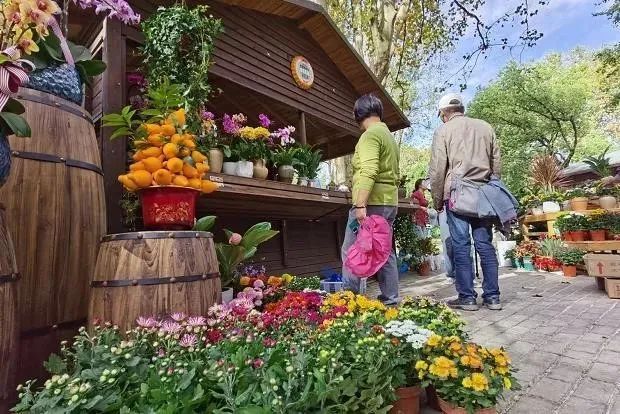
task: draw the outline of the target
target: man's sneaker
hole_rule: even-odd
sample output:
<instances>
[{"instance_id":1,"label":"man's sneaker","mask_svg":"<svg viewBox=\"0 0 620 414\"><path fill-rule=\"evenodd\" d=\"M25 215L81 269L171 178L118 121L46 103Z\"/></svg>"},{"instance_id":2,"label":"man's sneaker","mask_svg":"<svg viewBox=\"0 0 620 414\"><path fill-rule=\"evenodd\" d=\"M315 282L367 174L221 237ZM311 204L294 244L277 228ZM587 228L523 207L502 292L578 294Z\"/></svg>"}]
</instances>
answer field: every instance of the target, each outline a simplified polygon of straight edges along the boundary
<instances>
[{"instance_id":1,"label":"man's sneaker","mask_svg":"<svg viewBox=\"0 0 620 414\"><path fill-rule=\"evenodd\" d=\"M376 299L382 302L385 301L389 299L388 297L382 294L379 294Z\"/></svg>"},{"instance_id":2,"label":"man's sneaker","mask_svg":"<svg viewBox=\"0 0 620 414\"><path fill-rule=\"evenodd\" d=\"M475 299L471 298L472 299L464 299L456 298L458 299L451 300L447 302L448 306L455 309L459 309L467 311L478 311L479 307Z\"/></svg>"},{"instance_id":3,"label":"man's sneaker","mask_svg":"<svg viewBox=\"0 0 620 414\"><path fill-rule=\"evenodd\" d=\"M490 310L502 310L502 305L499 298L487 298L483 300L483 305L487 307Z\"/></svg>"},{"instance_id":4,"label":"man's sneaker","mask_svg":"<svg viewBox=\"0 0 620 414\"><path fill-rule=\"evenodd\" d=\"M378 295L382 297L378 299L386 306L394 306L400 304L401 300L401 298L399 297L386 297L382 295Z\"/></svg>"}]
</instances>

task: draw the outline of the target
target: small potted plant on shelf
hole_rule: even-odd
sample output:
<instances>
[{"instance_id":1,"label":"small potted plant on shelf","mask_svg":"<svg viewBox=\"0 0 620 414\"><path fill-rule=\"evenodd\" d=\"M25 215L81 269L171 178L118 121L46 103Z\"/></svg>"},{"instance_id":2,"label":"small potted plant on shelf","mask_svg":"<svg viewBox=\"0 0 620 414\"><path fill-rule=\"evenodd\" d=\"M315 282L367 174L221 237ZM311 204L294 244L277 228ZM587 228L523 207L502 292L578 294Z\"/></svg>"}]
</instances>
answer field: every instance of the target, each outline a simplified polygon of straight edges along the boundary
<instances>
[{"instance_id":1,"label":"small potted plant on shelf","mask_svg":"<svg viewBox=\"0 0 620 414\"><path fill-rule=\"evenodd\" d=\"M588 209L589 195L585 189L581 188L575 188L568 191L567 190L566 197L570 202L570 209L573 211L584 211Z\"/></svg>"},{"instance_id":2,"label":"small potted plant on shelf","mask_svg":"<svg viewBox=\"0 0 620 414\"><path fill-rule=\"evenodd\" d=\"M577 249L564 249L558 253L556 258L562 263L562 269L564 276L569 277L576 277L576 266L583 263L583 259L585 252L581 250Z\"/></svg>"},{"instance_id":3,"label":"small potted plant on shelf","mask_svg":"<svg viewBox=\"0 0 620 414\"><path fill-rule=\"evenodd\" d=\"M298 175L299 184L302 186L307 186L311 180L313 180L317 177L321 159L321 151L315 151L309 146L302 146L297 149L296 153L297 165L294 167Z\"/></svg>"},{"instance_id":4,"label":"small potted plant on shelf","mask_svg":"<svg viewBox=\"0 0 620 414\"><path fill-rule=\"evenodd\" d=\"M418 270L420 276L429 276L431 267L429 257L435 255L439 254L439 250L435 243L431 237L419 240L419 250L422 255L422 259L419 265Z\"/></svg>"},{"instance_id":5,"label":"small potted plant on shelf","mask_svg":"<svg viewBox=\"0 0 620 414\"><path fill-rule=\"evenodd\" d=\"M255 155L255 147L253 143L243 138L242 138L235 142L235 150L238 155L239 159L237 162L235 175L240 177L251 178L253 177L254 168L254 164L251 160Z\"/></svg>"},{"instance_id":6,"label":"small potted plant on shelf","mask_svg":"<svg viewBox=\"0 0 620 414\"><path fill-rule=\"evenodd\" d=\"M620 213L616 212L608 213L607 220L607 239L612 240L620 240Z\"/></svg>"},{"instance_id":7,"label":"small potted plant on shelf","mask_svg":"<svg viewBox=\"0 0 620 414\"><path fill-rule=\"evenodd\" d=\"M606 241L606 236L607 230L609 226L609 216L605 210L599 209L593 211L587 218L588 225L590 237L591 241Z\"/></svg>"},{"instance_id":8,"label":"small potted plant on shelf","mask_svg":"<svg viewBox=\"0 0 620 414\"><path fill-rule=\"evenodd\" d=\"M212 112L204 110L201 115L201 133L198 139L198 146L200 151L208 155L208 158L211 172L216 173L222 173L223 167L224 159L231 157L230 143L225 141L224 137L219 135L217 124L215 120L215 116Z\"/></svg>"},{"instance_id":9,"label":"small potted plant on shelf","mask_svg":"<svg viewBox=\"0 0 620 414\"><path fill-rule=\"evenodd\" d=\"M571 212L559 215L555 222L555 228L561 233L563 240L579 242L586 240L588 235L588 221L586 216L580 213Z\"/></svg>"},{"instance_id":10,"label":"small potted plant on shelf","mask_svg":"<svg viewBox=\"0 0 620 414\"><path fill-rule=\"evenodd\" d=\"M519 385L515 377L510 358L505 350L498 348L488 349L474 343L466 343L456 336L441 337L434 334L426 343L424 349L425 357L414 364L424 386L434 385L439 401L439 405L444 414L496 414L495 408L504 391L519 390Z\"/></svg>"},{"instance_id":11,"label":"small potted plant on shelf","mask_svg":"<svg viewBox=\"0 0 620 414\"><path fill-rule=\"evenodd\" d=\"M297 157L298 152L298 148L290 146L288 147L281 147L277 149L273 155L274 164L278 169L278 180L290 184L293 180L295 172L295 167L299 165Z\"/></svg>"},{"instance_id":12,"label":"small potted plant on shelf","mask_svg":"<svg viewBox=\"0 0 620 414\"><path fill-rule=\"evenodd\" d=\"M595 190L598 197L599 195L599 204L602 209L609 210L613 209L617 207L617 200L618 188L614 186L606 186L601 181L596 184Z\"/></svg>"}]
</instances>

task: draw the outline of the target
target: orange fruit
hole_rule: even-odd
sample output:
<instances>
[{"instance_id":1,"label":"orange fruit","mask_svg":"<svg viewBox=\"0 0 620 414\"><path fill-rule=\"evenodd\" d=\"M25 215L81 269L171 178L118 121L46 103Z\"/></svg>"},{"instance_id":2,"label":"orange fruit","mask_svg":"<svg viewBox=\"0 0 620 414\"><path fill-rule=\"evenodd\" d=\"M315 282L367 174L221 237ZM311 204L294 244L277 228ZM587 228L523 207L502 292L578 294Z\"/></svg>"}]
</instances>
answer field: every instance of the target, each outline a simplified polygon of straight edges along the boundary
<instances>
[{"instance_id":1,"label":"orange fruit","mask_svg":"<svg viewBox=\"0 0 620 414\"><path fill-rule=\"evenodd\" d=\"M183 145L187 148L191 150L194 150L196 147L196 143L191 139L186 139L183 141Z\"/></svg>"},{"instance_id":2,"label":"orange fruit","mask_svg":"<svg viewBox=\"0 0 620 414\"><path fill-rule=\"evenodd\" d=\"M148 157L142 161L144 165L146 171L153 173L158 170L162 168L162 161L159 159L155 157Z\"/></svg>"},{"instance_id":3,"label":"orange fruit","mask_svg":"<svg viewBox=\"0 0 620 414\"><path fill-rule=\"evenodd\" d=\"M155 182L159 185L170 185L172 181L172 177L171 172L165 169L159 169L153 174L153 178Z\"/></svg>"},{"instance_id":4,"label":"orange fruit","mask_svg":"<svg viewBox=\"0 0 620 414\"><path fill-rule=\"evenodd\" d=\"M201 163L208 159L207 158L205 155L200 152L195 150L196 151L192 151L191 155L193 159L196 163Z\"/></svg>"},{"instance_id":5,"label":"orange fruit","mask_svg":"<svg viewBox=\"0 0 620 414\"><path fill-rule=\"evenodd\" d=\"M184 158L188 156L190 156L191 152L189 148L186 148L184 147L180 149L179 153L179 157Z\"/></svg>"},{"instance_id":6,"label":"orange fruit","mask_svg":"<svg viewBox=\"0 0 620 414\"><path fill-rule=\"evenodd\" d=\"M174 185L185 187L189 186L189 180L184 176L178 175L174 177L173 182Z\"/></svg>"},{"instance_id":7,"label":"orange fruit","mask_svg":"<svg viewBox=\"0 0 620 414\"><path fill-rule=\"evenodd\" d=\"M150 172L143 170L139 170L129 173L127 176L130 180L134 182L139 188L143 188L148 187L152 184L152 176Z\"/></svg>"},{"instance_id":8,"label":"orange fruit","mask_svg":"<svg viewBox=\"0 0 620 414\"><path fill-rule=\"evenodd\" d=\"M136 151L132 157L133 160L135 161L139 161L145 158L145 156L142 150L138 150L140 151Z\"/></svg>"},{"instance_id":9,"label":"orange fruit","mask_svg":"<svg viewBox=\"0 0 620 414\"><path fill-rule=\"evenodd\" d=\"M160 134L153 134L148 136L148 142L152 145L157 147L161 147L164 143L164 139L162 135Z\"/></svg>"},{"instance_id":10,"label":"orange fruit","mask_svg":"<svg viewBox=\"0 0 620 414\"><path fill-rule=\"evenodd\" d=\"M176 132L176 128L172 125L165 124L161 126L161 134L167 136L171 136L175 134Z\"/></svg>"},{"instance_id":11,"label":"orange fruit","mask_svg":"<svg viewBox=\"0 0 620 414\"><path fill-rule=\"evenodd\" d=\"M160 134L161 132L161 126L157 124L145 124L143 125L149 135L156 134Z\"/></svg>"},{"instance_id":12,"label":"orange fruit","mask_svg":"<svg viewBox=\"0 0 620 414\"><path fill-rule=\"evenodd\" d=\"M163 153L167 159L169 159L177 156L179 152L179 148L177 144L173 143L168 143L163 146Z\"/></svg>"},{"instance_id":13,"label":"orange fruit","mask_svg":"<svg viewBox=\"0 0 620 414\"><path fill-rule=\"evenodd\" d=\"M207 194L211 193L217 190L219 186L218 185L218 184L209 180L202 180L201 185L202 192L203 192Z\"/></svg>"},{"instance_id":14,"label":"orange fruit","mask_svg":"<svg viewBox=\"0 0 620 414\"><path fill-rule=\"evenodd\" d=\"M188 181L188 185L193 188L197 189L201 189L201 180L198 178L190 178Z\"/></svg>"},{"instance_id":15,"label":"orange fruit","mask_svg":"<svg viewBox=\"0 0 620 414\"><path fill-rule=\"evenodd\" d=\"M209 171L209 165L205 163L199 162L200 163L196 163L195 167L201 175Z\"/></svg>"},{"instance_id":16,"label":"orange fruit","mask_svg":"<svg viewBox=\"0 0 620 414\"><path fill-rule=\"evenodd\" d=\"M185 177L190 178L198 178L199 174L197 169L188 164L184 164L182 168L183 174Z\"/></svg>"},{"instance_id":17,"label":"orange fruit","mask_svg":"<svg viewBox=\"0 0 620 414\"><path fill-rule=\"evenodd\" d=\"M183 162L180 158L174 157L168 160L166 165L167 169L173 173L178 173L182 171L183 169Z\"/></svg>"},{"instance_id":18,"label":"orange fruit","mask_svg":"<svg viewBox=\"0 0 620 414\"><path fill-rule=\"evenodd\" d=\"M182 143L184 139L182 135L178 134L173 134L171 137L171 142L175 144L182 144Z\"/></svg>"},{"instance_id":19,"label":"orange fruit","mask_svg":"<svg viewBox=\"0 0 620 414\"><path fill-rule=\"evenodd\" d=\"M145 158L148 157L157 157L161 155L162 153L162 149L158 147L149 147L147 148L142 150L142 152Z\"/></svg>"},{"instance_id":20,"label":"orange fruit","mask_svg":"<svg viewBox=\"0 0 620 414\"><path fill-rule=\"evenodd\" d=\"M143 162L141 161L137 161L139 162L134 163L129 166L130 171L145 170L145 166Z\"/></svg>"},{"instance_id":21,"label":"orange fruit","mask_svg":"<svg viewBox=\"0 0 620 414\"><path fill-rule=\"evenodd\" d=\"M186 122L185 112L184 108L181 108L171 114L171 117L175 123L179 126L184 126Z\"/></svg>"},{"instance_id":22,"label":"orange fruit","mask_svg":"<svg viewBox=\"0 0 620 414\"><path fill-rule=\"evenodd\" d=\"M138 187L127 175L121 175L118 177L118 181L122 183L123 185L127 190L132 192L139 188Z\"/></svg>"}]
</instances>

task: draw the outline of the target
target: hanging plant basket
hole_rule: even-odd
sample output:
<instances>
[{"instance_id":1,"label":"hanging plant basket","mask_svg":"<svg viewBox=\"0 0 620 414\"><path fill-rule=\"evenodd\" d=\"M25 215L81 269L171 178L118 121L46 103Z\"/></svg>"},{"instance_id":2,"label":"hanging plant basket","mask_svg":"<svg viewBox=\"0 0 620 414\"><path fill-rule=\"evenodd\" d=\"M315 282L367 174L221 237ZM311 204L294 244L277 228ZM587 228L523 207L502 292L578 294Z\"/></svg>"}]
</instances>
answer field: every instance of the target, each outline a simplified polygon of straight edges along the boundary
<instances>
[{"instance_id":1,"label":"hanging plant basket","mask_svg":"<svg viewBox=\"0 0 620 414\"><path fill-rule=\"evenodd\" d=\"M142 206L142 210L144 227L151 230L188 230L193 227L196 219L195 207L197 198L200 193L197 189L184 187L172 186L157 186L145 188L139 191L139 195Z\"/></svg>"}]
</instances>

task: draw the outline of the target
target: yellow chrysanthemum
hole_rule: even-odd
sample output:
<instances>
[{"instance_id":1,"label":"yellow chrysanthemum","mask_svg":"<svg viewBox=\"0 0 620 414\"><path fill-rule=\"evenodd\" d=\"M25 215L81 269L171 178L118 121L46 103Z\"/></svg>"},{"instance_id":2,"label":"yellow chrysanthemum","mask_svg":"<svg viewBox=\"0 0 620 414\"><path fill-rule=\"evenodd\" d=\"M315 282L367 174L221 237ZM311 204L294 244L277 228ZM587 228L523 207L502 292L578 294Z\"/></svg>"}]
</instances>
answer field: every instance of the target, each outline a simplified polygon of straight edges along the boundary
<instances>
[{"instance_id":1,"label":"yellow chrysanthemum","mask_svg":"<svg viewBox=\"0 0 620 414\"><path fill-rule=\"evenodd\" d=\"M429 347L434 347L438 346L441 342L441 337L437 335L434 334L430 336L426 343Z\"/></svg>"},{"instance_id":2,"label":"yellow chrysanthemum","mask_svg":"<svg viewBox=\"0 0 620 414\"><path fill-rule=\"evenodd\" d=\"M495 357L495 361L496 365L501 366L499 367L504 367L508 365L508 361L506 357L503 355L498 355L496 356Z\"/></svg>"},{"instance_id":3,"label":"yellow chrysanthemum","mask_svg":"<svg viewBox=\"0 0 620 414\"><path fill-rule=\"evenodd\" d=\"M452 342L449 347L449 348L452 352L457 353L462 350L462 346L460 342Z\"/></svg>"},{"instance_id":4,"label":"yellow chrysanthemum","mask_svg":"<svg viewBox=\"0 0 620 414\"><path fill-rule=\"evenodd\" d=\"M467 388L471 388L473 387L472 382L470 377L465 377L462 381L462 383L463 387Z\"/></svg>"},{"instance_id":5,"label":"yellow chrysanthemum","mask_svg":"<svg viewBox=\"0 0 620 414\"><path fill-rule=\"evenodd\" d=\"M497 373L498 373L502 375L506 375L509 371L508 367L501 367L501 366L496 368Z\"/></svg>"},{"instance_id":6,"label":"yellow chrysanthemum","mask_svg":"<svg viewBox=\"0 0 620 414\"><path fill-rule=\"evenodd\" d=\"M430 373L441 378L446 378L449 376L456 376L457 372L453 361L445 357L441 356L434 359L432 364L430 365L429 370Z\"/></svg>"},{"instance_id":7,"label":"yellow chrysanthemum","mask_svg":"<svg viewBox=\"0 0 620 414\"><path fill-rule=\"evenodd\" d=\"M474 356L470 355L463 355L460 360L463 365L473 368L477 369L481 368L482 364L482 361L478 358Z\"/></svg>"},{"instance_id":8,"label":"yellow chrysanthemum","mask_svg":"<svg viewBox=\"0 0 620 414\"><path fill-rule=\"evenodd\" d=\"M499 348L493 348L489 350L490 354L494 356L495 357L503 354L503 351Z\"/></svg>"},{"instance_id":9,"label":"yellow chrysanthemum","mask_svg":"<svg viewBox=\"0 0 620 414\"><path fill-rule=\"evenodd\" d=\"M488 380L486 376L484 374L480 373L473 373L471 376L472 387L474 390L479 392L484 391L488 389Z\"/></svg>"},{"instance_id":10,"label":"yellow chrysanthemum","mask_svg":"<svg viewBox=\"0 0 620 414\"><path fill-rule=\"evenodd\" d=\"M389 308L385 313L385 317L388 321L391 320L392 320L399 316L397 315L399 314L398 309L394 308Z\"/></svg>"},{"instance_id":11,"label":"yellow chrysanthemum","mask_svg":"<svg viewBox=\"0 0 620 414\"><path fill-rule=\"evenodd\" d=\"M510 390L512 386L511 380L509 378L505 377L503 379L503 383L504 387L506 390Z\"/></svg>"},{"instance_id":12,"label":"yellow chrysanthemum","mask_svg":"<svg viewBox=\"0 0 620 414\"><path fill-rule=\"evenodd\" d=\"M417 361L415 365L415 369L419 371L424 371L428 369L428 363L424 361Z\"/></svg>"}]
</instances>

